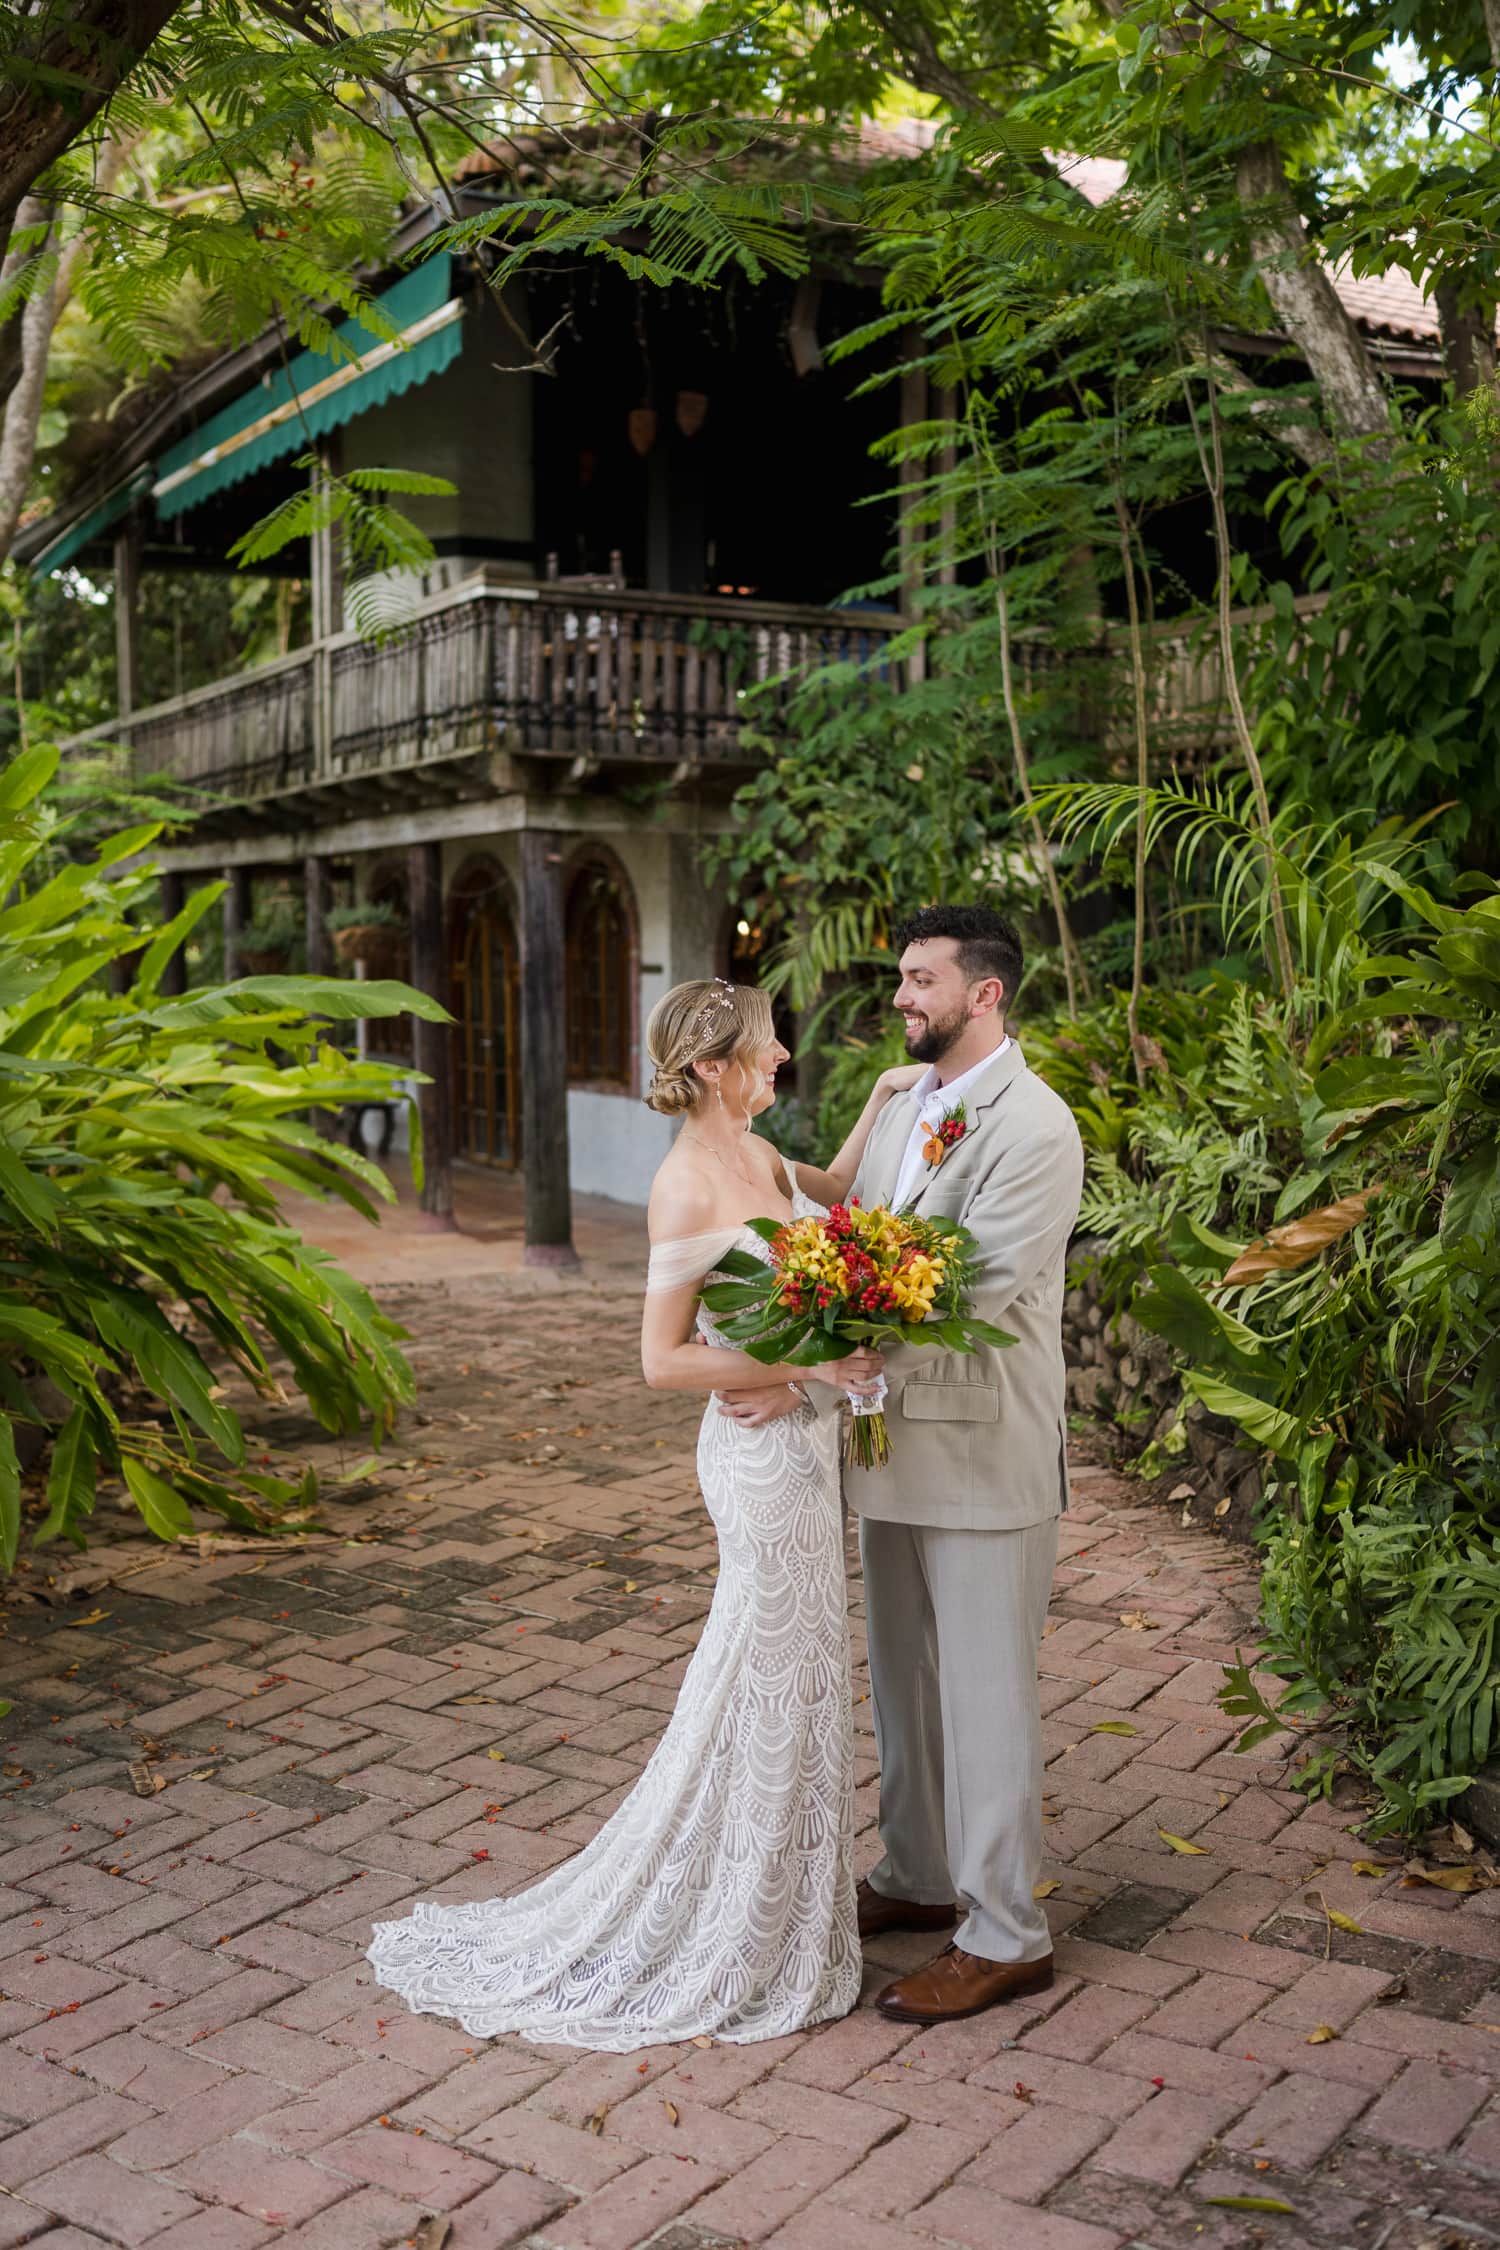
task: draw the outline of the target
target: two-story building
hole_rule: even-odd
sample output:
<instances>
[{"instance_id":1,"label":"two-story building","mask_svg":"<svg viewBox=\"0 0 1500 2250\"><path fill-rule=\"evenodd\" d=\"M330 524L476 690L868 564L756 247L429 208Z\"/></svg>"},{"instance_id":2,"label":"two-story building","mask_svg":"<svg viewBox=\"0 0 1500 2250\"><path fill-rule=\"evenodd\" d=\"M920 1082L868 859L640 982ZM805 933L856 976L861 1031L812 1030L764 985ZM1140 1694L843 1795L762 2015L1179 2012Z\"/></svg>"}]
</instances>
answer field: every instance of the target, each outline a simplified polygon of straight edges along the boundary
<instances>
[{"instance_id":1,"label":"two-story building","mask_svg":"<svg viewBox=\"0 0 1500 2250\"><path fill-rule=\"evenodd\" d=\"M295 350L271 332L171 385L61 507L22 534L17 554L36 571L114 571L119 714L108 736L127 745L136 776L167 775L204 793L190 832L162 856L168 909L195 880L225 876L225 967L233 974L260 889L301 890L309 968L330 968L329 907L374 900L398 910L403 930L391 965L452 1009L453 1029L416 1025L433 1220L451 1224L453 1159L524 1169L530 1257L569 1258L571 1189L639 1201L668 1142L668 1126L642 1106L642 1026L654 1000L677 979L753 965L756 906L705 878L702 855L771 715L745 692L828 660L875 658L903 621L898 610L847 602L845 589L879 579L901 531L868 448L894 418L926 418L925 386L910 377L872 394L823 347L879 309L876 278L816 261L809 277L699 291L655 289L600 261L533 266L499 298L474 260L421 251L437 220L424 209L405 220L377 296L394 341L353 320L330 355ZM280 562L312 583L312 632L301 647L248 671L141 708L135 602L142 573L222 569L235 539L295 491L313 454L338 467L424 469L452 480L453 496L406 502L436 555L399 631L375 641L349 629L333 539L316 535ZM1403 372L1438 369L1435 325L1411 290L1353 308L1379 327ZM462 167L465 210L514 194L526 151L513 143ZM1113 183L1095 166L1085 190L1102 198Z\"/></svg>"}]
</instances>

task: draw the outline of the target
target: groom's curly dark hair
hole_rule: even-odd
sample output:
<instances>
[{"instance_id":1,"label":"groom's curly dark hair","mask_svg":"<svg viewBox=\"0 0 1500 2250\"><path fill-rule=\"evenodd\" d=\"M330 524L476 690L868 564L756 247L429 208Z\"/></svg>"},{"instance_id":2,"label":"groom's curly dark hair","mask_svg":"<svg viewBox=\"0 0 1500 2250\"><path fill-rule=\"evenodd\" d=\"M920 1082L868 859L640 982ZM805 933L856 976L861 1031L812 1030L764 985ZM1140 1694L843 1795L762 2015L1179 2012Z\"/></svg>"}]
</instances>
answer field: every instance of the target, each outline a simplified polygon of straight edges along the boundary
<instances>
[{"instance_id":1,"label":"groom's curly dark hair","mask_svg":"<svg viewBox=\"0 0 1500 2250\"><path fill-rule=\"evenodd\" d=\"M956 941L958 962L966 977L973 981L992 976L1003 982L1005 1009L1013 1005L1025 970L1022 941L1014 925L1000 914L984 906L934 904L923 907L898 923L892 931L892 943L898 953L910 945L939 937Z\"/></svg>"}]
</instances>

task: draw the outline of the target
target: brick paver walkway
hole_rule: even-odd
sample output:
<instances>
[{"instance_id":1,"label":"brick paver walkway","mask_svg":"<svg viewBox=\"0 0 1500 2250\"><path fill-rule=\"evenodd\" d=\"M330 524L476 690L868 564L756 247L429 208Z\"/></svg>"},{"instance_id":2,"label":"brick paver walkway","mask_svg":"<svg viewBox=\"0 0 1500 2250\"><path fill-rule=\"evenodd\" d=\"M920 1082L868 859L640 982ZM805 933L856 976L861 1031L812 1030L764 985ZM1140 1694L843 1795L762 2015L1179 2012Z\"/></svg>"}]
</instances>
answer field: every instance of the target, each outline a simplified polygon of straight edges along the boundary
<instances>
[{"instance_id":1,"label":"brick paver walkway","mask_svg":"<svg viewBox=\"0 0 1500 2250\"><path fill-rule=\"evenodd\" d=\"M410 2241L424 2250L626 2250L769 2242L781 2250L1187 2250L1285 2243L1339 2250L1453 2250L1500 2241L1500 1895L1402 1889L1399 1869L1361 1876L1347 1815L1289 1793L1280 1765L1235 1757L1214 1700L1219 1664L1243 1638L1251 1589L1242 1555L1147 1509L1101 1469L1082 1472L1042 1662L1049 1768L1047 1876L1060 1975L1049 1995L931 2033L887 2025L868 2004L882 1980L925 1954L918 1938L873 1948L864 2004L844 2023L752 2048L687 2046L616 2059L470 2038L379 1993L361 1961L370 1925L424 1895L471 1899L532 1879L577 1849L628 1788L671 1705L712 1589L713 1545L691 1475L692 1403L644 1394L635 1369L635 1291L605 1264L580 1283L465 1277L395 1290L425 1387L383 1498L344 1510L328 1544L185 1559L117 1537L92 1555L81 1606L24 1602L8 1612L0 1953L0 2246L357 2250ZM874 1859L875 1768L867 1702L859 1701L861 1866ZM307 1425L257 1409L268 1452L307 1442ZM126 1768L144 1757L166 1787L138 1796Z\"/></svg>"}]
</instances>

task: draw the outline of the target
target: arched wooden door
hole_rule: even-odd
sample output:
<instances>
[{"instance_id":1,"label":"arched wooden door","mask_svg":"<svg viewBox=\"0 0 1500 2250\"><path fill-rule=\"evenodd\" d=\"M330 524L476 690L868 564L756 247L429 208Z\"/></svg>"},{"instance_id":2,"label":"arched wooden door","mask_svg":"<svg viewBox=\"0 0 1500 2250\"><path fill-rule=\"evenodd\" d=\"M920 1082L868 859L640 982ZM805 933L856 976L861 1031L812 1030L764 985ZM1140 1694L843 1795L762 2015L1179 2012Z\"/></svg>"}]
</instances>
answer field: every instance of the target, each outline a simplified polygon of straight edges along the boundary
<instances>
[{"instance_id":1,"label":"arched wooden door","mask_svg":"<svg viewBox=\"0 0 1500 2250\"><path fill-rule=\"evenodd\" d=\"M512 1170L520 1164L520 1098L519 951L510 915L490 878L458 902L451 965L455 1009L456 1129L459 1155Z\"/></svg>"}]
</instances>

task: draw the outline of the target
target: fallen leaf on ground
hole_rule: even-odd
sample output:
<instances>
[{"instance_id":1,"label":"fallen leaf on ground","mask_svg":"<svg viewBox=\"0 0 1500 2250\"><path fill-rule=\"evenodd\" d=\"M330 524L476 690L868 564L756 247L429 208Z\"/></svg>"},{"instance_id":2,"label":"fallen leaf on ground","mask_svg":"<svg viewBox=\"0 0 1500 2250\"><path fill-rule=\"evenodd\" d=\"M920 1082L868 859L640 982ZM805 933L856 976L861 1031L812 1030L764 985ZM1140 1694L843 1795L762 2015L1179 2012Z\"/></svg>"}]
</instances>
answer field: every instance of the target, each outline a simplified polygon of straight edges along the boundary
<instances>
[{"instance_id":1,"label":"fallen leaf on ground","mask_svg":"<svg viewBox=\"0 0 1500 2250\"><path fill-rule=\"evenodd\" d=\"M496 1762L504 1762L506 1755L502 1750L495 1748L490 1748L487 1753L489 1759Z\"/></svg>"},{"instance_id":2,"label":"fallen leaf on ground","mask_svg":"<svg viewBox=\"0 0 1500 2250\"><path fill-rule=\"evenodd\" d=\"M1181 1854L1208 1856L1209 1847L1204 1847L1158 1827L1157 1834L1174 1852Z\"/></svg>"},{"instance_id":3,"label":"fallen leaf on ground","mask_svg":"<svg viewBox=\"0 0 1500 2250\"><path fill-rule=\"evenodd\" d=\"M1126 1737L1135 1737L1139 1731L1132 1725L1123 1721L1093 1722L1088 1731L1092 1733L1101 1733Z\"/></svg>"},{"instance_id":4,"label":"fallen leaf on ground","mask_svg":"<svg viewBox=\"0 0 1500 2250\"><path fill-rule=\"evenodd\" d=\"M1279 2198L1248 2195L1219 2195L1205 2198L1205 2202L1211 2206L1241 2210L1286 2214L1294 2214L1294 2207Z\"/></svg>"},{"instance_id":5,"label":"fallen leaf on ground","mask_svg":"<svg viewBox=\"0 0 1500 2250\"><path fill-rule=\"evenodd\" d=\"M669 2100L663 2100L663 2107L670 2123L674 2128L680 2123L680 2114L675 2104Z\"/></svg>"},{"instance_id":6,"label":"fallen leaf on ground","mask_svg":"<svg viewBox=\"0 0 1500 2250\"><path fill-rule=\"evenodd\" d=\"M1377 1878L1392 1870L1401 1863L1395 1861L1383 1862L1361 1859L1352 1863L1352 1872L1358 1876L1369 1878Z\"/></svg>"},{"instance_id":7,"label":"fallen leaf on ground","mask_svg":"<svg viewBox=\"0 0 1500 2250\"><path fill-rule=\"evenodd\" d=\"M1029 2105L1033 2098L1033 2091L1019 2079L1014 2083L1013 2091L1014 2098Z\"/></svg>"},{"instance_id":8,"label":"fallen leaf on ground","mask_svg":"<svg viewBox=\"0 0 1500 2250\"><path fill-rule=\"evenodd\" d=\"M1035 1885L1033 1889L1033 1899L1042 1900L1054 1894L1061 1886L1058 1880L1045 1880Z\"/></svg>"},{"instance_id":9,"label":"fallen leaf on ground","mask_svg":"<svg viewBox=\"0 0 1500 2250\"><path fill-rule=\"evenodd\" d=\"M596 2136L602 2135L607 2115L607 2106L602 2105L591 2114L587 2121L587 2130Z\"/></svg>"},{"instance_id":10,"label":"fallen leaf on ground","mask_svg":"<svg viewBox=\"0 0 1500 2250\"><path fill-rule=\"evenodd\" d=\"M166 1777L154 1772L144 1759L130 1762L128 1773L136 1794L148 1798L166 1787Z\"/></svg>"},{"instance_id":11,"label":"fallen leaf on ground","mask_svg":"<svg viewBox=\"0 0 1500 2250\"><path fill-rule=\"evenodd\" d=\"M1120 1614L1119 1623L1132 1630L1143 1631L1161 1630L1160 1626L1142 1611L1134 1611Z\"/></svg>"},{"instance_id":12,"label":"fallen leaf on ground","mask_svg":"<svg viewBox=\"0 0 1500 2250\"><path fill-rule=\"evenodd\" d=\"M1316 1904L1324 1914L1327 1929L1324 1959L1330 1958L1332 1930L1336 1928L1352 1935L1364 1935L1362 1926L1351 1917L1329 1907L1320 1889L1303 1893L1304 1903Z\"/></svg>"},{"instance_id":13,"label":"fallen leaf on ground","mask_svg":"<svg viewBox=\"0 0 1500 2250\"><path fill-rule=\"evenodd\" d=\"M1412 1866L1404 1873L1401 1888L1437 1887L1455 1894L1470 1894L1495 1887L1497 1878L1476 1867L1466 1866L1431 1868Z\"/></svg>"},{"instance_id":14,"label":"fallen leaf on ground","mask_svg":"<svg viewBox=\"0 0 1500 2250\"><path fill-rule=\"evenodd\" d=\"M1323 2044L1336 2040L1340 2035L1331 2025L1320 2024L1307 2036L1305 2044Z\"/></svg>"},{"instance_id":15,"label":"fallen leaf on ground","mask_svg":"<svg viewBox=\"0 0 1500 2250\"><path fill-rule=\"evenodd\" d=\"M1226 1496L1216 1503L1213 1513L1216 1518L1222 1518L1230 1509L1232 1505L1232 1499Z\"/></svg>"},{"instance_id":16,"label":"fallen leaf on ground","mask_svg":"<svg viewBox=\"0 0 1500 2250\"><path fill-rule=\"evenodd\" d=\"M69 1621L69 1626L84 1627L91 1626L110 1617L113 1613L97 1608L87 1615Z\"/></svg>"}]
</instances>

